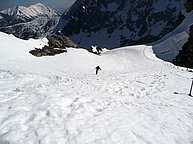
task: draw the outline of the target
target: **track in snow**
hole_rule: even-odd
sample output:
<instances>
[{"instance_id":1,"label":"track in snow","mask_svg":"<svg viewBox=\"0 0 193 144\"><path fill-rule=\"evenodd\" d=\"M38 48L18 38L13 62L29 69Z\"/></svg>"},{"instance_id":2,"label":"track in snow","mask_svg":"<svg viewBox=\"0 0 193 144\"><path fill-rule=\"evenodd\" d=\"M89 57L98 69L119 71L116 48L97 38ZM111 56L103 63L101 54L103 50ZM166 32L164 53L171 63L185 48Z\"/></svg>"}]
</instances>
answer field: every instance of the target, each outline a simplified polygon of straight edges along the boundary
<instances>
[{"instance_id":1,"label":"track in snow","mask_svg":"<svg viewBox=\"0 0 193 144\"><path fill-rule=\"evenodd\" d=\"M17 144L38 143L42 143L91 144L97 143L114 144L137 143L144 144L167 143L173 144L176 143L183 143L188 144L193 142L192 136L193 132L193 114L192 110L193 106L192 98L185 95L177 95L172 92L177 91L187 94L188 86L191 75L186 72L168 67L161 62L146 56L151 55L145 47L138 48L134 47L119 49L105 53L100 57L101 61L96 58L103 70L98 76L94 75L94 71L90 71L84 68L77 72L72 71L75 66L69 67L62 70L64 74L49 71L43 75L35 74L34 70L32 74L26 73L22 73L12 70L0 70L0 143L12 143ZM37 65L43 66L40 61Z\"/></svg>"}]
</instances>

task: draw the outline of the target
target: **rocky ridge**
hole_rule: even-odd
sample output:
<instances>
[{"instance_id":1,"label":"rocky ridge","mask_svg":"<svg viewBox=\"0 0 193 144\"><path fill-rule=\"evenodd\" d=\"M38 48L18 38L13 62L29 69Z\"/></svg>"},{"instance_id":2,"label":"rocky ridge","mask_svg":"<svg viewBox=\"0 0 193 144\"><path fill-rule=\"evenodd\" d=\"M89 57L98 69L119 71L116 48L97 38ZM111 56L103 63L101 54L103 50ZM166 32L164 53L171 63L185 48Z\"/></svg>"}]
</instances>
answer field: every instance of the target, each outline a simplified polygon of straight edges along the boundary
<instances>
[{"instance_id":1,"label":"rocky ridge","mask_svg":"<svg viewBox=\"0 0 193 144\"><path fill-rule=\"evenodd\" d=\"M40 48L35 48L35 49L30 51L29 53L37 57L48 56L54 56L54 55L62 53L67 52L67 48L71 47L74 48L79 48L79 46L71 41L68 37L61 35L51 35L53 36L48 36L48 47L46 44L44 47Z\"/></svg>"},{"instance_id":2,"label":"rocky ridge","mask_svg":"<svg viewBox=\"0 0 193 144\"><path fill-rule=\"evenodd\" d=\"M22 39L37 38L45 36L50 34L58 22L59 20L60 15L50 8L40 3L37 3L37 4L26 7L22 6L18 6L1 11L0 12L0 31L10 34L14 34L17 37Z\"/></svg>"},{"instance_id":3,"label":"rocky ridge","mask_svg":"<svg viewBox=\"0 0 193 144\"><path fill-rule=\"evenodd\" d=\"M185 9L185 5L188 0L172 0L174 1L167 0L163 2L162 0L141 0L143 1L125 0L121 1L117 0L110 0L106 1L102 0L77 0L70 9L65 12L62 16L56 30L60 30L65 35L70 37L74 41L85 47L88 47L94 43L103 47L114 48L122 46L130 45L141 44L152 42L158 40L166 34L174 29L182 22L183 18L181 11Z\"/></svg>"}]
</instances>

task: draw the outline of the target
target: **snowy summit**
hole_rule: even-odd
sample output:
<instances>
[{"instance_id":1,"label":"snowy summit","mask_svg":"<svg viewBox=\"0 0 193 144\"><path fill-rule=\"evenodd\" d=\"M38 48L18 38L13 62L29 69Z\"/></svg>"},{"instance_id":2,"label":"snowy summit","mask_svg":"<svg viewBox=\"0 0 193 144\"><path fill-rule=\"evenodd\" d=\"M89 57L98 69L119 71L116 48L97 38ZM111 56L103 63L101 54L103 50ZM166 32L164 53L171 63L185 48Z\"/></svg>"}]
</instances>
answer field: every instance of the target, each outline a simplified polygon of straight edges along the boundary
<instances>
[{"instance_id":1,"label":"snowy summit","mask_svg":"<svg viewBox=\"0 0 193 144\"><path fill-rule=\"evenodd\" d=\"M26 7L22 6L18 6L1 11L0 12L0 31L8 33L13 34L18 37L24 39L34 38L38 38L50 34L55 26L58 22L59 18L59 16L55 11L48 7L40 3L37 3L37 4Z\"/></svg>"},{"instance_id":2,"label":"snowy summit","mask_svg":"<svg viewBox=\"0 0 193 144\"><path fill-rule=\"evenodd\" d=\"M28 19L37 17L43 15L47 15L48 17L52 17L57 15L58 14L51 9L40 3L37 3L37 4L29 6L30 7L18 6L17 6L13 8L11 8L1 11L1 13L16 17L21 18L23 17L24 21L27 17Z\"/></svg>"}]
</instances>

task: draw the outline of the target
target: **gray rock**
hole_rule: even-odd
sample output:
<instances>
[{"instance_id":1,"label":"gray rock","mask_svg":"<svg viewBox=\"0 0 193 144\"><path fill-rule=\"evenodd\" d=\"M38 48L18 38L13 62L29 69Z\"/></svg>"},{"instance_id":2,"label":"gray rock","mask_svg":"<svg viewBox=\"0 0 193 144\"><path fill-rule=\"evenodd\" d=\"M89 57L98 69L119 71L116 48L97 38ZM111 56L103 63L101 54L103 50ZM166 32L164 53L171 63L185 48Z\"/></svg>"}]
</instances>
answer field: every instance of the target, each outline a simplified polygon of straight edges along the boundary
<instances>
[{"instance_id":1,"label":"gray rock","mask_svg":"<svg viewBox=\"0 0 193 144\"><path fill-rule=\"evenodd\" d=\"M75 48L79 48L79 46L74 43L67 37L63 35L53 35L48 37L48 45L50 46L44 46L44 47L40 49L41 48L35 48L35 50L31 50L29 53L37 57L48 56L52 56L62 53L67 52L67 49L65 49L70 47Z\"/></svg>"},{"instance_id":2,"label":"gray rock","mask_svg":"<svg viewBox=\"0 0 193 144\"><path fill-rule=\"evenodd\" d=\"M78 48L79 46L71 41L69 38L63 35L53 35L48 37L49 43L48 41L49 47L61 48L62 49L67 47Z\"/></svg>"},{"instance_id":3,"label":"gray rock","mask_svg":"<svg viewBox=\"0 0 193 144\"><path fill-rule=\"evenodd\" d=\"M62 53L67 52L67 49L62 49L50 48L49 46L45 46L41 49L39 48L35 48L35 50L31 50L29 53L37 57L48 56L52 56Z\"/></svg>"}]
</instances>

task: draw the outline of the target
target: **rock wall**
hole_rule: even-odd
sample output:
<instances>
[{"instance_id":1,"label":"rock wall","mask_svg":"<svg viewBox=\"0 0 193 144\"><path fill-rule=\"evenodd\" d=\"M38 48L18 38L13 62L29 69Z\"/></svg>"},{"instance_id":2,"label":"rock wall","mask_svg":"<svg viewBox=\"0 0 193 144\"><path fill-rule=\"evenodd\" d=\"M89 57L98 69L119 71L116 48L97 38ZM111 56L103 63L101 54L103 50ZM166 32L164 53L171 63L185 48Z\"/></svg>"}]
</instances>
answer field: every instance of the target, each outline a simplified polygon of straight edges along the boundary
<instances>
[{"instance_id":1,"label":"rock wall","mask_svg":"<svg viewBox=\"0 0 193 144\"><path fill-rule=\"evenodd\" d=\"M188 42L184 45L182 49L179 53L178 55L173 61L174 64L180 66L189 68L193 68L193 25L191 25L190 28L190 37L188 38Z\"/></svg>"}]
</instances>

